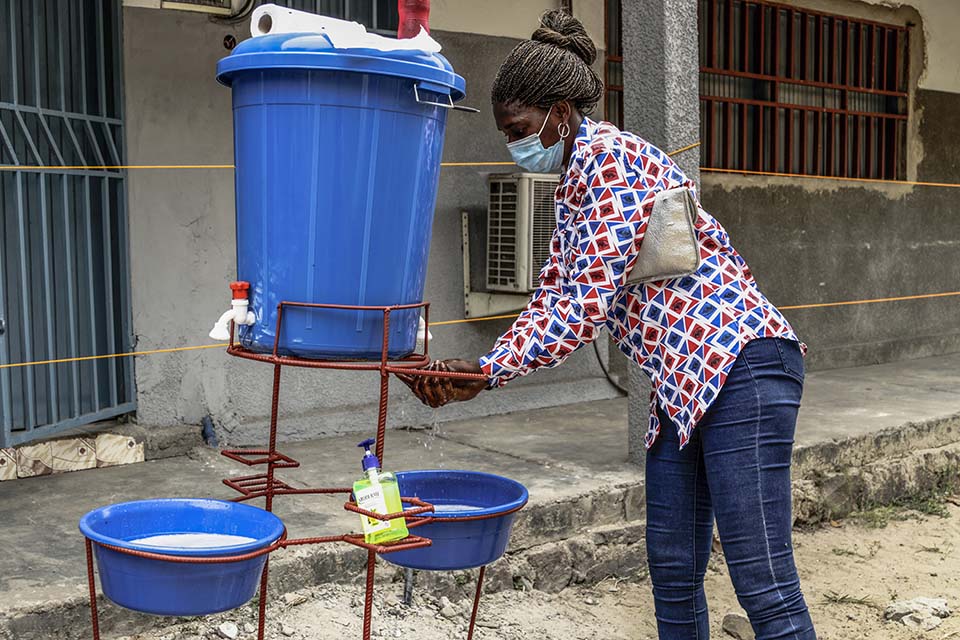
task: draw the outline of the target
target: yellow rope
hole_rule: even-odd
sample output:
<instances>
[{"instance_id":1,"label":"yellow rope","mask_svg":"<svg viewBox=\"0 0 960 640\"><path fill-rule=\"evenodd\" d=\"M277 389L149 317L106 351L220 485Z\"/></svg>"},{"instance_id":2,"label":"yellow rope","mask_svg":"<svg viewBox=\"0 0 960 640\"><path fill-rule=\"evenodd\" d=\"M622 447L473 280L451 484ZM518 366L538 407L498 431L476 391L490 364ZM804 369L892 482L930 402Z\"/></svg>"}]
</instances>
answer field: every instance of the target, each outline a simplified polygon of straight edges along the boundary
<instances>
[{"instance_id":1,"label":"yellow rope","mask_svg":"<svg viewBox=\"0 0 960 640\"><path fill-rule=\"evenodd\" d=\"M18 363L0 364L0 369L14 368L126 357L132 357L206 349L223 348L223 343L112 354L87 356ZM123 165L101 166L38 166L0 165L0 170L41 170L48 169L81 170L160 169L233 169L235 165L225 164L210 164L208 165ZM761 172L707 168L701 168L701 171L712 172L785 177L808 178L918 186L960 188L959 184L816 176L796 174ZM796 310L936 298L960 295L960 291L896 297L787 306L780 306L780 310ZM431 323L431 327L435 327L516 318L517 314L449 320ZM514 162L447 162L440 165L448 167L490 166L513 166ZM696 142L668 153L671 157L699 146L701 142Z\"/></svg>"},{"instance_id":2,"label":"yellow rope","mask_svg":"<svg viewBox=\"0 0 960 640\"><path fill-rule=\"evenodd\" d=\"M667 156L673 156L695 148L700 146L701 142L699 141L686 146L671 152L668 152Z\"/></svg>"},{"instance_id":3,"label":"yellow rope","mask_svg":"<svg viewBox=\"0 0 960 640\"><path fill-rule=\"evenodd\" d=\"M217 344L200 345L132 352L75 357L20 363L0 364L0 369L77 362L125 357L131 357L196 350L219 348L224 348L224 343Z\"/></svg>"},{"instance_id":4,"label":"yellow rope","mask_svg":"<svg viewBox=\"0 0 960 640\"><path fill-rule=\"evenodd\" d=\"M781 310L795 310L868 304L912 300L956 296L960 296L960 291L940 293L923 294L908 296L895 297L826 303L817 303L787 306L777 306ZM502 315L464 319L431 323L430 327L484 321L516 318L517 314Z\"/></svg>"},{"instance_id":5,"label":"yellow rope","mask_svg":"<svg viewBox=\"0 0 960 640\"><path fill-rule=\"evenodd\" d=\"M91 171L141 169L233 169L236 167L232 164L195 164L191 165L105 165L101 166L87 165L0 165L0 170L7 171L55 170L87 170Z\"/></svg>"},{"instance_id":6,"label":"yellow rope","mask_svg":"<svg viewBox=\"0 0 960 640\"><path fill-rule=\"evenodd\" d=\"M490 162L442 162L440 166L443 167L471 167L475 166L479 167L486 166L515 166L515 163L511 161L492 161Z\"/></svg>"},{"instance_id":7,"label":"yellow rope","mask_svg":"<svg viewBox=\"0 0 960 640\"><path fill-rule=\"evenodd\" d=\"M451 325L478 322L505 319L517 318L517 314L505 314L507 315L489 316L474 318L467 318L430 323L430 327Z\"/></svg>"},{"instance_id":8,"label":"yellow rope","mask_svg":"<svg viewBox=\"0 0 960 640\"><path fill-rule=\"evenodd\" d=\"M890 180L867 178L861 178L811 175L773 172L750 171L744 170L701 167L700 172L707 172L750 175L794 178L839 181L912 186L951 188L960 188L960 184L901 180Z\"/></svg>"},{"instance_id":9,"label":"yellow rope","mask_svg":"<svg viewBox=\"0 0 960 640\"><path fill-rule=\"evenodd\" d=\"M89 165L0 165L0 171L63 170L88 170L92 171L115 170L132 170L155 169L167 170L186 169L236 169L234 164L203 164L181 165L159 165L105 165L101 166ZM495 166L516 166L513 161L483 161L481 162L442 162L440 167L472 167ZM667 154L674 155L699 146L700 141Z\"/></svg>"},{"instance_id":10,"label":"yellow rope","mask_svg":"<svg viewBox=\"0 0 960 640\"><path fill-rule=\"evenodd\" d=\"M952 183L864 178L812 175L776 172L748 171L748 170L701 167L702 172L808 179L839 181L876 184L887 184L897 186L913 186L943 188L960 188L960 183ZM0 165L0 171L76 170L102 171L107 170L134 170L227 169L236 169L234 164L206 164L172 165L157 164L151 165ZM476 167L499 166L516 166L512 161L479 161L477 162L443 162L440 167ZM699 141L670 152L666 155L674 156L700 146Z\"/></svg>"},{"instance_id":11,"label":"yellow rope","mask_svg":"<svg viewBox=\"0 0 960 640\"><path fill-rule=\"evenodd\" d=\"M785 306L777 307L782 310L793 310L856 305L880 303L911 300L925 299L956 296L960 296L960 290L953 292L948 292L884 298L826 303L817 303L801 305Z\"/></svg>"},{"instance_id":12,"label":"yellow rope","mask_svg":"<svg viewBox=\"0 0 960 640\"><path fill-rule=\"evenodd\" d=\"M112 354L98 355L29 362L4 364L0 365L0 369L24 367L126 357L132 357L197 350L220 348L224 348L224 343L200 345ZM785 306L777 307L782 310L796 310L880 303L960 296L960 291L860 300ZM502 315L473 318L456 319L431 323L430 327L435 327L516 318L517 314Z\"/></svg>"},{"instance_id":13,"label":"yellow rope","mask_svg":"<svg viewBox=\"0 0 960 640\"><path fill-rule=\"evenodd\" d=\"M92 165L0 165L0 171L73 170L88 170L92 171L115 170L134 170L155 169L166 170L189 169L236 169L234 164L206 164L174 165L158 164L156 165L104 165L100 166ZM480 162L442 162L440 167L472 167L495 166L516 166L513 161L482 161ZM701 142L697 142L667 154L672 156L699 146Z\"/></svg>"}]
</instances>

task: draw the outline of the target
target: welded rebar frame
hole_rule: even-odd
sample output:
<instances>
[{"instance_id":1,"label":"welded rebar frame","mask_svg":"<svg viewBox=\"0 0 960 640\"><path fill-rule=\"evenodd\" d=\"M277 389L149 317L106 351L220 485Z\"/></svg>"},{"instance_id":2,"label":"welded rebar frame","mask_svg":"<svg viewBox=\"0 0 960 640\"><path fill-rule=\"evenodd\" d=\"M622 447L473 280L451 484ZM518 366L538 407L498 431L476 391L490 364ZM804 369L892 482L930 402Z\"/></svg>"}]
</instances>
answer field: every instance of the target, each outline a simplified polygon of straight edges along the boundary
<instances>
[{"instance_id":1,"label":"welded rebar frame","mask_svg":"<svg viewBox=\"0 0 960 640\"><path fill-rule=\"evenodd\" d=\"M282 301L277 306L277 317L273 348L270 354L255 352L235 343L235 326L231 325L231 336L227 353L233 356L272 364L274 368L268 447L264 449L228 449L221 452L223 456L247 466L267 466L264 473L224 479L223 483L241 494L232 501L239 502L264 497L266 510L272 512L274 496L293 494L344 494L348 497L343 509L383 521L404 517L409 530L433 521L434 506L414 497L403 497L401 501L413 507L398 513L379 514L360 508L352 499L352 489L348 487L295 488L276 477L276 470L300 467L299 461L277 451L277 432L282 367L289 366L322 369L363 371L378 371L380 375L379 399L375 453L383 461L386 428L390 374L468 379L485 379L485 375L425 369L429 362L429 303L385 306L341 305ZM383 313L383 341L379 360L326 360L281 355L279 345L285 307ZM85 544L93 640L101 640L94 564L93 543L117 552L142 558L179 563L228 563L247 560L291 546L344 542L365 549L367 556L362 640L370 640L376 557L381 554L428 547L432 541L421 536L411 535L397 542L378 545L365 542L362 534L347 534L289 539L285 530L280 538L267 547L241 555L202 558L155 553L124 548L85 539ZM422 309L425 322L424 352L393 360L389 358L390 315L395 311ZM259 587L258 640L264 640L269 562L269 556L264 565ZM472 640L481 599L486 566L479 571L467 638ZM521 505L511 510L491 515L444 518L446 522L489 519L511 514L526 505Z\"/></svg>"}]
</instances>

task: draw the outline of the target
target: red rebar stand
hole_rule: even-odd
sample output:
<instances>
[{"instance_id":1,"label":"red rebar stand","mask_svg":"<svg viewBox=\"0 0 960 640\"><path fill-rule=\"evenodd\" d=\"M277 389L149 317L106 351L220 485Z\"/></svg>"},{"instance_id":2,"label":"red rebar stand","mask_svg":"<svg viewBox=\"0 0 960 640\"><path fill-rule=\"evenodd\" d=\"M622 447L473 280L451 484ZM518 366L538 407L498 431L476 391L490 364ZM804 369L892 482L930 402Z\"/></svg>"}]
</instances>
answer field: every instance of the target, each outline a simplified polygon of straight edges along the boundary
<instances>
[{"instance_id":1,"label":"red rebar stand","mask_svg":"<svg viewBox=\"0 0 960 640\"><path fill-rule=\"evenodd\" d=\"M401 498L410 508L395 514L376 514L360 508L352 502L352 488L294 488L276 476L278 470L300 467L299 462L277 450L277 431L282 367L289 366L323 369L378 371L380 376L379 403L375 454L383 462L390 373L401 373L414 376L429 376L468 379L484 379L483 375L423 369L429 364L429 340L424 340L424 353L393 360L388 358L390 315L395 311L422 309L426 325L425 335L429 335L429 303L387 306L359 306L280 302L277 309L277 322L272 354L252 352L236 343L232 331L227 353L233 356L272 364L274 368L268 447L264 449L231 449L222 451L222 455L248 466L266 466L265 472L227 479L222 482L241 494L234 501L245 501L263 497L266 511L272 511L274 496L290 494L343 494L348 497L344 509L383 521L404 517L410 530L432 521L433 506L413 497ZM382 351L379 360L320 360L281 355L278 350L284 311L287 307L383 313ZM93 639L100 640L100 633L92 546L97 544L121 553L152 559L181 563L210 563L242 561L290 546L345 542L367 550L366 581L362 640L370 640L371 634L376 555L431 546L430 540L413 534L400 541L381 545L365 543L363 535L347 534L289 539L286 530L281 538L268 547L243 555L212 558L200 558L143 552L85 540ZM269 561L269 557L264 566L259 588L258 640L264 640ZM480 568L467 639L472 640L481 596L486 567ZM464 517L457 520L473 520L506 515L501 513L493 516Z\"/></svg>"}]
</instances>

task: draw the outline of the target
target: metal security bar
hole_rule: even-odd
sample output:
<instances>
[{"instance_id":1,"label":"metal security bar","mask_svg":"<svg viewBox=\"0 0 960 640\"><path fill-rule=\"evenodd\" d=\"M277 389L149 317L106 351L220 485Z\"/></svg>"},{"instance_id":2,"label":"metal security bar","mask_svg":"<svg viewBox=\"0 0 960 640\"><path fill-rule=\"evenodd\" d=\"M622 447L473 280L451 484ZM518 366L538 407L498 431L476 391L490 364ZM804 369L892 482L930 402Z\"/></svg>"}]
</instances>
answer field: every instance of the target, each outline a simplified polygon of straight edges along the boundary
<instances>
[{"instance_id":1,"label":"metal security bar","mask_svg":"<svg viewBox=\"0 0 960 640\"><path fill-rule=\"evenodd\" d=\"M622 7L621 0L605 0L605 28L606 60L604 68L605 99L604 106L604 116L605 120L623 129L624 109L622 30Z\"/></svg>"},{"instance_id":2,"label":"metal security bar","mask_svg":"<svg viewBox=\"0 0 960 640\"><path fill-rule=\"evenodd\" d=\"M327 16L359 22L369 29L392 32L395 36L399 21L397 0L271 0L276 4L297 10L321 14Z\"/></svg>"},{"instance_id":3,"label":"metal security bar","mask_svg":"<svg viewBox=\"0 0 960 640\"><path fill-rule=\"evenodd\" d=\"M859 178L898 179L905 177L905 143L908 106L909 35L906 27L811 11L760 0L699 0L702 165L714 168Z\"/></svg>"},{"instance_id":4,"label":"metal security bar","mask_svg":"<svg viewBox=\"0 0 960 640\"><path fill-rule=\"evenodd\" d=\"M0 171L0 363L63 358L131 350L125 176L121 170L61 169L57 166L103 166L124 164L121 50L121 0L0 0L0 165L45 168ZM66 363L21 369L0 369L0 446L14 446L68 428L132 411L135 407L132 362L126 359Z\"/></svg>"}]
</instances>

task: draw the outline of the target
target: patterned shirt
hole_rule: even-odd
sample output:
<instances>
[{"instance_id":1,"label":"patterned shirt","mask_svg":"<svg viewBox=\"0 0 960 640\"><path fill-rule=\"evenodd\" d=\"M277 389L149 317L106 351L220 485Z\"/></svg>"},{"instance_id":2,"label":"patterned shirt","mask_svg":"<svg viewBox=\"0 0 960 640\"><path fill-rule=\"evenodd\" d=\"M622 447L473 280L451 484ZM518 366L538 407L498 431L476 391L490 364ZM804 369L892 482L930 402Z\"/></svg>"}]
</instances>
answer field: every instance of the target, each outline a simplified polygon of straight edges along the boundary
<instances>
[{"instance_id":1,"label":"patterned shirt","mask_svg":"<svg viewBox=\"0 0 960 640\"><path fill-rule=\"evenodd\" d=\"M494 388L540 367L555 367L574 351L597 338L602 327L607 329L622 352L637 363L652 381L650 421L644 442L649 449L661 429L655 408L657 402L676 425L682 448L688 441L693 429L714 401L741 349L748 341L762 336L798 340L788 322L760 291L746 263L731 245L727 233L713 217L701 210L695 225L702 263L695 274L673 279L625 286L646 230L656 192L670 188L695 186L665 153L643 140L608 123L584 119L574 143L570 161L556 193L557 226L552 237L550 257L540 273L540 284L523 312L480 363Z\"/></svg>"}]
</instances>

